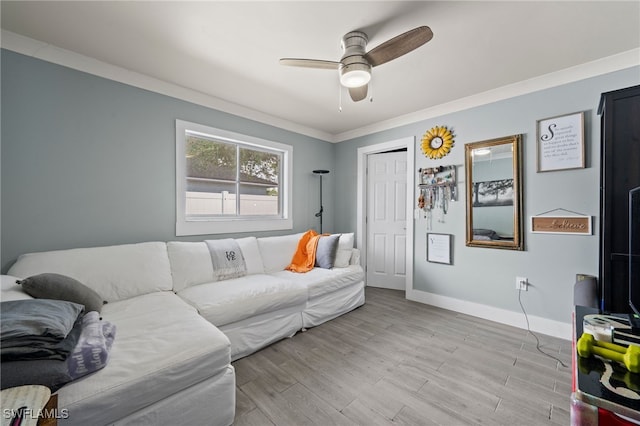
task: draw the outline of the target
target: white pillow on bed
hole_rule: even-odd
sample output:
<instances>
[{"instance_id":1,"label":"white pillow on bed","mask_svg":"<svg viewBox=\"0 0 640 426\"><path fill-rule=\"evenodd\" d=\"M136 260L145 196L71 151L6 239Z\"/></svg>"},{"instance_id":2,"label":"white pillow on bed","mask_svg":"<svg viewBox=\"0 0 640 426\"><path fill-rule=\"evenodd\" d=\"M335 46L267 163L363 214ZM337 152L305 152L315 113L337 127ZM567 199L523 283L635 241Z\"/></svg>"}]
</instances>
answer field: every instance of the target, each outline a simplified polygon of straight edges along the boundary
<instances>
[{"instance_id":1,"label":"white pillow on bed","mask_svg":"<svg viewBox=\"0 0 640 426\"><path fill-rule=\"evenodd\" d=\"M354 233L345 233L340 235L336 257L334 264L334 268L343 268L349 266L353 248L354 246Z\"/></svg>"}]
</instances>

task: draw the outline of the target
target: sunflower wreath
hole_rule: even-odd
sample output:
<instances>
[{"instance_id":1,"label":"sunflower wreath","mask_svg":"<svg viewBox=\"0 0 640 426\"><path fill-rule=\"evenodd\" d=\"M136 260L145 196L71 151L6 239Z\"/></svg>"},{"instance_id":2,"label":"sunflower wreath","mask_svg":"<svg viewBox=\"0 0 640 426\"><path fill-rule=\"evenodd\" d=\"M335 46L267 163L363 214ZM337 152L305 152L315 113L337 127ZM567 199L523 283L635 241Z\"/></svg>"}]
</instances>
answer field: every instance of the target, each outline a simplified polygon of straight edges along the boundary
<instances>
[{"instance_id":1,"label":"sunflower wreath","mask_svg":"<svg viewBox=\"0 0 640 426\"><path fill-rule=\"evenodd\" d=\"M438 159L447 155L454 144L453 133L445 126L435 126L426 132L422 139L421 147L424 155L432 159Z\"/></svg>"}]
</instances>

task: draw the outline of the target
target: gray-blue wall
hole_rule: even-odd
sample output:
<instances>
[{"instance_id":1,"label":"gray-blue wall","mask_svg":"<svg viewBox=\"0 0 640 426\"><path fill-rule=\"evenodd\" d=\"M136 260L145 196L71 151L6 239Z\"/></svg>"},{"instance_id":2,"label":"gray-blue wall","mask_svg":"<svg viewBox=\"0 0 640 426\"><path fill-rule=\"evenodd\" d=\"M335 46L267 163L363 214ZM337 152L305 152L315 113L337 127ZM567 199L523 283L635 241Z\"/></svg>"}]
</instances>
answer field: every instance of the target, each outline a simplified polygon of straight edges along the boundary
<instances>
[{"instance_id":1,"label":"gray-blue wall","mask_svg":"<svg viewBox=\"0 0 640 426\"><path fill-rule=\"evenodd\" d=\"M601 93L640 84L640 67L620 71L449 114L343 142L336 146L335 154L336 181L346 182L335 196L338 213L335 219L337 230L356 229L356 193L355 176L356 152L358 148L408 137L415 137L415 180L418 168L452 164L459 166L458 175L464 181L464 144L516 134L523 134L523 179L525 234L525 252L465 246L465 183L459 185L461 200L451 204L443 224L434 219L431 232L453 234L453 266L426 262L426 221L420 218L414 222L414 290L516 312L520 311L515 283L516 276L528 277L532 287L522 298L528 313L544 318L569 323L571 318L575 273L598 275L600 130L597 108ZM536 120L585 110L586 169L536 173ZM559 208L594 216L594 233L590 236L536 234L529 233L529 217ZM431 160L422 155L419 144L425 132L437 124L454 128L455 145L450 154L439 160Z\"/></svg>"},{"instance_id":2,"label":"gray-blue wall","mask_svg":"<svg viewBox=\"0 0 640 426\"><path fill-rule=\"evenodd\" d=\"M572 287L576 273L598 274L599 143L600 125L596 110L601 92L640 84L640 67L632 68L426 120L336 144L323 141L3 50L2 54L1 237L1 265L4 272L20 253L154 240L175 240L175 118L181 119L294 145L294 233L317 226L318 180L310 170L322 168L332 170L324 179L325 232L351 232L356 230L357 148L411 136L416 138L416 168L454 164L460 166L458 176L464 177L464 144L514 134L523 134L525 252L465 247L465 183L458 185L462 200L451 205L444 224L434 221L432 231L453 234L453 266L426 263L426 223L421 219L415 221L413 286L416 290L515 312L519 311L514 277L527 276L533 286L523 299L529 314L568 323L572 305ZM586 169L537 173L535 165L535 120L585 110L587 165ZM529 217L558 207L594 216L594 235L588 236L530 234L528 227ZM453 127L457 142L449 155L441 160L429 160L420 153L419 140L434 124ZM193 240L223 237L216 235L187 238Z\"/></svg>"},{"instance_id":3,"label":"gray-blue wall","mask_svg":"<svg viewBox=\"0 0 640 426\"><path fill-rule=\"evenodd\" d=\"M310 171L317 169L333 170L333 144L74 70L2 49L1 65L2 93L1 166L1 266L4 273L20 253L157 240L175 240L175 119L181 119L292 145L294 149L293 214L294 232L301 232L319 225L314 215L319 208L319 181ZM334 204L331 190L333 173L324 177L325 188L323 202L326 212L333 212ZM333 214L324 216L324 231L333 228ZM238 236L225 234L187 238L193 240Z\"/></svg>"}]
</instances>

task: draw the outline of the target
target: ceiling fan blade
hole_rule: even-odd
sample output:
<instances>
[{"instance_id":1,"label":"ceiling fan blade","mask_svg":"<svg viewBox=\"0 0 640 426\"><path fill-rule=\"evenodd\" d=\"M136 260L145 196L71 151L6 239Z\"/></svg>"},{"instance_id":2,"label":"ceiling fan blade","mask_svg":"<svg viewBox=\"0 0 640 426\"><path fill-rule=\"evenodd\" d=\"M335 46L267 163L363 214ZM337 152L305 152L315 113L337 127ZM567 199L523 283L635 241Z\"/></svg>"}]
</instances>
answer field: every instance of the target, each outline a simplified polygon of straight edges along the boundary
<instances>
[{"instance_id":1,"label":"ceiling fan blade","mask_svg":"<svg viewBox=\"0 0 640 426\"><path fill-rule=\"evenodd\" d=\"M367 97L368 88L368 84L363 86L353 88L349 88L349 92L351 99L355 102L361 101Z\"/></svg>"},{"instance_id":2,"label":"ceiling fan blade","mask_svg":"<svg viewBox=\"0 0 640 426\"><path fill-rule=\"evenodd\" d=\"M420 26L397 36L385 42L368 52L364 56L373 67L383 64L399 57L421 46L429 41L433 38L433 31L427 26Z\"/></svg>"},{"instance_id":3,"label":"ceiling fan blade","mask_svg":"<svg viewBox=\"0 0 640 426\"><path fill-rule=\"evenodd\" d=\"M331 61L323 60L307 59L291 58L283 58L279 60L281 65L301 67L321 69L327 69L336 70L339 68L340 62Z\"/></svg>"}]
</instances>

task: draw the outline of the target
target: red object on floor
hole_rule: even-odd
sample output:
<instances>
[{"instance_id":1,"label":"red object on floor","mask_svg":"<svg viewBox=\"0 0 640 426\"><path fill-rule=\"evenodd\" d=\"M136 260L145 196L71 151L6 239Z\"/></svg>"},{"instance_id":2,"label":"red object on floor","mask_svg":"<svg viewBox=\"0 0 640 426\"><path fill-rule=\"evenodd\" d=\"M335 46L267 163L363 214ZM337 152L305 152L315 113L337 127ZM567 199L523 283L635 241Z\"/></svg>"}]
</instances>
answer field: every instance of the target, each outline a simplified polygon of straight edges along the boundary
<instances>
[{"instance_id":1,"label":"red object on floor","mask_svg":"<svg viewBox=\"0 0 640 426\"><path fill-rule=\"evenodd\" d=\"M626 426L630 425L632 426L636 424L626 420L613 413L610 411L600 408L598 408L598 426Z\"/></svg>"}]
</instances>

